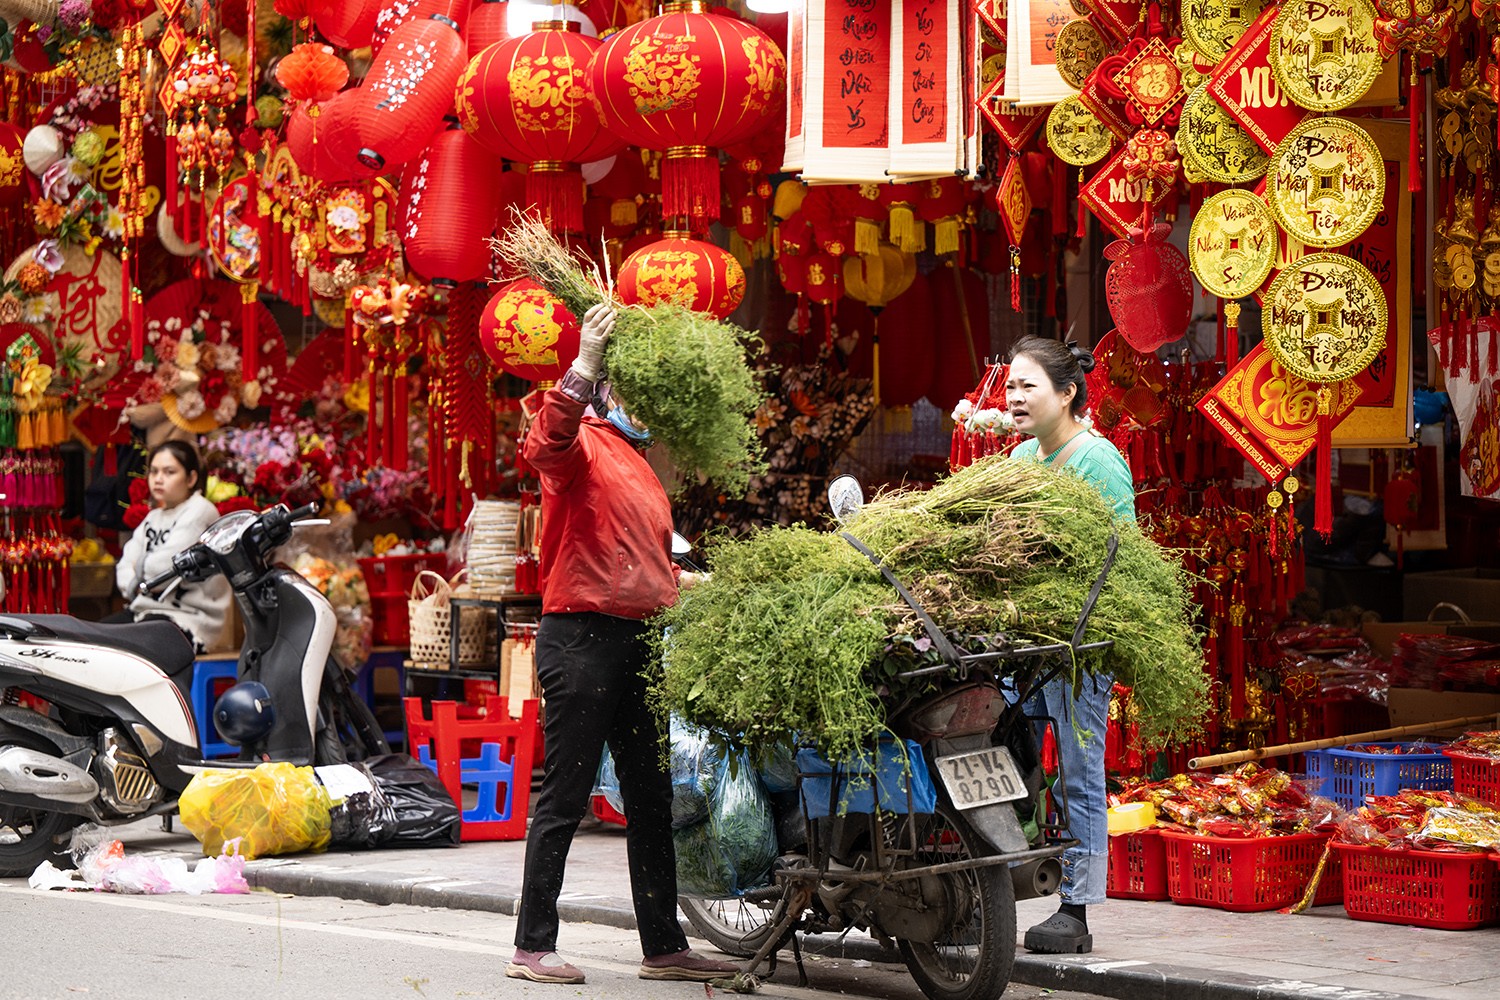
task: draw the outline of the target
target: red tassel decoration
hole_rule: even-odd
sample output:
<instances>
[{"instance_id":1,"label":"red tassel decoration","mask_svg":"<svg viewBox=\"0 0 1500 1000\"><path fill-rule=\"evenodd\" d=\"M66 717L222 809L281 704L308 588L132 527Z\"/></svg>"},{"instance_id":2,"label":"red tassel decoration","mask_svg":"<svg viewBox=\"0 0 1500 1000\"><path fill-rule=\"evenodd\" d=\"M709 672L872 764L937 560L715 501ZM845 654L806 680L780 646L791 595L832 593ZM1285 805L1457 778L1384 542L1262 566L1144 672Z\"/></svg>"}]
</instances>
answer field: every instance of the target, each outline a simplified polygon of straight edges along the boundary
<instances>
[{"instance_id":1,"label":"red tassel decoration","mask_svg":"<svg viewBox=\"0 0 1500 1000\"><path fill-rule=\"evenodd\" d=\"M258 379L260 355L258 282L250 282L241 285L243 338L242 355L242 378L246 383Z\"/></svg>"},{"instance_id":2,"label":"red tassel decoration","mask_svg":"<svg viewBox=\"0 0 1500 1000\"><path fill-rule=\"evenodd\" d=\"M1325 384L1318 389L1318 425L1316 443L1317 461L1315 492L1315 517L1314 528L1325 540L1331 537L1333 522L1331 443L1332 420L1331 413L1331 391Z\"/></svg>"},{"instance_id":3,"label":"red tassel decoration","mask_svg":"<svg viewBox=\"0 0 1500 1000\"><path fill-rule=\"evenodd\" d=\"M580 168L575 164L548 161L532 163L526 176L526 198L538 211L542 222L554 233L579 233L584 231L583 210L584 184Z\"/></svg>"},{"instance_id":4,"label":"red tassel decoration","mask_svg":"<svg viewBox=\"0 0 1500 1000\"><path fill-rule=\"evenodd\" d=\"M1423 186L1421 163L1422 141L1422 112L1425 105L1424 85L1417 72L1416 57L1412 56L1412 73L1408 90L1409 112L1409 162L1408 191L1413 193L1421 191Z\"/></svg>"},{"instance_id":5,"label":"red tassel decoration","mask_svg":"<svg viewBox=\"0 0 1500 1000\"><path fill-rule=\"evenodd\" d=\"M717 154L706 146L678 146L666 149L662 172L662 213L665 219L688 218L695 230L718 217L720 200L720 167Z\"/></svg>"},{"instance_id":6,"label":"red tassel decoration","mask_svg":"<svg viewBox=\"0 0 1500 1000\"><path fill-rule=\"evenodd\" d=\"M1231 686L1230 697L1230 712L1232 717L1238 719L1245 718L1247 711L1244 630L1243 626L1246 610L1242 604L1236 602L1231 604L1229 611L1228 648L1228 662Z\"/></svg>"}]
</instances>

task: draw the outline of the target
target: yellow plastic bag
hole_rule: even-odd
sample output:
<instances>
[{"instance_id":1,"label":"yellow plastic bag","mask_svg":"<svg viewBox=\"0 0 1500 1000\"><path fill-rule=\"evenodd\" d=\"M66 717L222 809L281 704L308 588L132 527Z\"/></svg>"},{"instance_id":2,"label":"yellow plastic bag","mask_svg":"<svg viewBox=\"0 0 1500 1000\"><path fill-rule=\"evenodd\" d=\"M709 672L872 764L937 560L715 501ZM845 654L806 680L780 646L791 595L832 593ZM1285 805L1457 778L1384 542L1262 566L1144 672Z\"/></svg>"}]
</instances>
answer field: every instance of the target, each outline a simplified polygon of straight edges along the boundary
<instances>
[{"instance_id":1,"label":"yellow plastic bag","mask_svg":"<svg viewBox=\"0 0 1500 1000\"><path fill-rule=\"evenodd\" d=\"M287 762L263 763L251 770L207 769L194 777L179 800L181 821L201 843L205 856L215 857L223 853L225 842L240 839L240 854L247 859L327 848L330 838L330 798L310 767L298 767Z\"/></svg>"}]
</instances>

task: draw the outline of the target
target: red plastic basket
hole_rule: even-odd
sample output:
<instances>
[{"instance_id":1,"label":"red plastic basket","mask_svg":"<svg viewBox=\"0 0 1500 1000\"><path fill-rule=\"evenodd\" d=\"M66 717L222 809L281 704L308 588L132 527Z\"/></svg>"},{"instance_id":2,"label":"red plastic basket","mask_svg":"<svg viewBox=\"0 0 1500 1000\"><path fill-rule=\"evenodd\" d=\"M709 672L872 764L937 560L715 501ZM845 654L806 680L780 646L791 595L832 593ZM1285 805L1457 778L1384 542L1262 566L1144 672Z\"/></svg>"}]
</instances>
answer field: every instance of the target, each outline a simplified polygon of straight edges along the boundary
<instances>
[{"instance_id":1,"label":"red plastic basket","mask_svg":"<svg viewBox=\"0 0 1500 1000\"><path fill-rule=\"evenodd\" d=\"M1174 903L1205 906L1235 912L1251 912L1279 909L1298 902L1307 889L1331 835L1316 833L1238 839L1194 835L1163 829L1169 895ZM1339 867L1339 855L1333 854L1325 868L1313 905L1330 905L1340 901L1343 887Z\"/></svg>"},{"instance_id":2,"label":"red plastic basket","mask_svg":"<svg viewBox=\"0 0 1500 1000\"><path fill-rule=\"evenodd\" d=\"M410 642L408 595L404 593L371 594L373 626L373 644L379 646L408 647Z\"/></svg>"},{"instance_id":3,"label":"red plastic basket","mask_svg":"<svg viewBox=\"0 0 1500 1000\"><path fill-rule=\"evenodd\" d=\"M1350 918L1447 930L1464 930L1500 923L1500 869L1488 855L1421 851L1397 851L1360 845L1334 844L1343 861L1344 906Z\"/></svg>"},{"instance_id":4,"label":"red plastic basket","mask_svg":"<svg viewBox=\"0 0 1500 1000\"><path fill-rule=\"evenodd\" d=\"M1456 794L1469 796L1500 809L1500 761L1485 757L1471 756L1450 750L1444 750L1453 763L1453 789Z\"/></svg>"},{"instance_id":5,"label":"red plastic basket","mask_svg":"<svg viewBox=\"0 0 1500 1000\"><path fill-rule=\"evenodd\" d=\"M403 599L407 597L418 574L424 570L430 570L446 575L447 554L439 552L358 559L368 589L371 594L389 595L400 594Z\"/></svg>"},{"instance_id":6,"label":"red plastic basket","mask_svg":"<svg viewBox=\"0 0 1500 1000\"><path fill-rule=\"evenodd\" d=\"M1168 899L1166 854L1160 830L1148 829L1141 831L1116 835L1109 837L1109 857L1106 895L1110 898L1133 900L1159 901Z\"/></svg>"}]
</instances>

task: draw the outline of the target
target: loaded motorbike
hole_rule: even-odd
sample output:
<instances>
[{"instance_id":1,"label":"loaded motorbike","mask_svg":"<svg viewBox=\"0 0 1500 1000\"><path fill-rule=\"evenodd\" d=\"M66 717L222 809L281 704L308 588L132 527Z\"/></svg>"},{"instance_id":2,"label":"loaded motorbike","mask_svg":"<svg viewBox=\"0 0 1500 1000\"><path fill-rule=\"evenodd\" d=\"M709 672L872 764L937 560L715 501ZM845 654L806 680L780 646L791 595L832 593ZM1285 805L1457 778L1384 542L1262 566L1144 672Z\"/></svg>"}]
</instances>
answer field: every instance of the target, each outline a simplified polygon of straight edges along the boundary
<instances>
[{"instance_id":1,"label":"loaded motorbike","mask_svg":"<svg viewBox=\"0 0 1500 1000\"><path fill-rule=\"evenodd\" d=\"M920 620L942 662L909 670L901 679L927 681L920 694L886 706L889 727L898 739L916 742L937 801L925 812L912 800L916 777L907 783L907 802L865 812L841 812L838 801L819 803L809 797L838 798L837 782L799 772L800 836L781 838L770 885L732 899L680 898L680 905L697 932L721 951L749 959L746 971L755 973L789 943L801 969L797 935L866 931L887 946L894 945L923 994L933 1000L994 1000L1002 995L1011 976L1016 946L1016 901L1056 893L1062 878L1060 855L1078 841L1067 838L1067 808L1059 772L1053 810L1047 811L1038 732L1044 722L1062 734L1057 721L1028 711L1030 696L1071 666L1076 656L1110 648L1111 641L1083 642L1086 624L1114 561L1117 539L1111 539L1105 560L1068 643L1013 642L1005 636L959 637L945 634L888 568L849 532L841 536L875 564ZM846 522L863 505L863 492L853 477L841 477L829 486L829 502L838 521Z\"/></svg>"},{"instance_id":2,"label":"loaded motorbike","mask_svg":"<svg viewBox=\"0 0 1500 1000\"><path fill-rule=\"evenodd\" d=\"M172 570L140 585L144 592L163 593L222 574L229 580L246 628L235 683L215 704L215 722L224 738L242 748L238 760L202 760L191 695L195 650L183 632L166 620L113 625L86 622L66 615L0 615L0 878L29 874L44 860L64 860L72 829L85 821L107 825L175 812L178 798L196 773L206 768L251 768L268 759L317 766L389 752L380 728L367 706L352 692L344 669L332 655L337 616L326 597L297 573L271 562L274 551L289 540L295 527L315 523L316 505L291 510L280 504L263 512L235 511L213 522L196 543L174 556ZM49 705L46 715L18 702L23 692Z\"/></svg>"}]
</instances>

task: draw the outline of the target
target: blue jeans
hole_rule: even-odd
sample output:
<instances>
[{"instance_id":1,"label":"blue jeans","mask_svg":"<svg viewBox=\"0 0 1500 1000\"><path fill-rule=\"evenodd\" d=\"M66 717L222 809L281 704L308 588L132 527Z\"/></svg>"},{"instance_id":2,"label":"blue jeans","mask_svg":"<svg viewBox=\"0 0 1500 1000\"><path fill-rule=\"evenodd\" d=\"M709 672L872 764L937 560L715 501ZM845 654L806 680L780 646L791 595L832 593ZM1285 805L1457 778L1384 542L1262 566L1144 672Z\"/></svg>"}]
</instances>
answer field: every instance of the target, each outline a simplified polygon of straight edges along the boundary
<instances>
[{"instance_id":1,"label":"blue jeans","mask_svg":"<svg viewBox=\"0 0 1500 1000\"><path fill-rule=\"evenodd\" d=\"M1028 714L1049 716L1057 721L1056 744L1063 777L1061 792L1054 786L1054 800L1066 804L1070 836L1078 840L1080 845L1067 849L1061 858L1063 878L1059 894L1064 903L1089 906L1105 902L1108 870L1107 800L1104 760L1107 721L1113 682L1109 677L1085 676L1075 699L1070 679L1066 675L1050 682L1027 701ZM1090 734L1081 744L1075 727Z\"/></svg>"}]
</instances>

